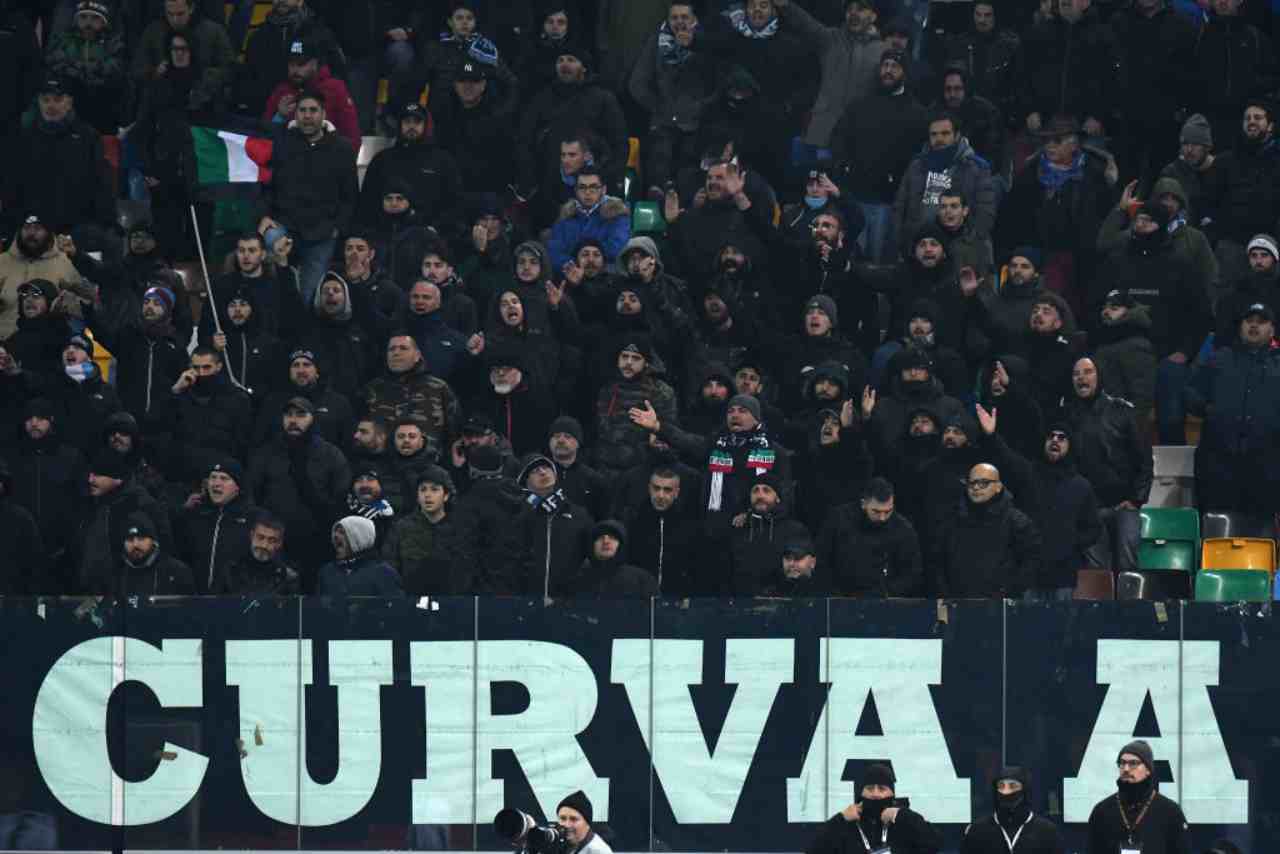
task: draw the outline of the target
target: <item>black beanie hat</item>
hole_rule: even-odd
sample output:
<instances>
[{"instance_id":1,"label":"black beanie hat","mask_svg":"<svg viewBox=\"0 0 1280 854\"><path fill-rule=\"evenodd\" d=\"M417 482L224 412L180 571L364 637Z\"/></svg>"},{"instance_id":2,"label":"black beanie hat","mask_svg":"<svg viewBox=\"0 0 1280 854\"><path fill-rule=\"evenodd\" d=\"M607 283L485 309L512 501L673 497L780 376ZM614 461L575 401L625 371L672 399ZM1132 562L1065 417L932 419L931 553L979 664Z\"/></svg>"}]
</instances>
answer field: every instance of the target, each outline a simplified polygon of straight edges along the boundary
<instances>
[{"instance_id":1,"label":"black beanie hat","mask_svg":"<svg viewBox=\"0 0 1280 854\"><path fill-rule=\"evenodd\" d=\"M562 800L557 806L557 814L561 808L568 806L580 813L588 824L592 823L593 813L592 805L587 795L581 790L577 790Z\"/></svg>"},{"instance_id":2,"label":"black beanie hat","mask_svg":"<svg viewBox=\"0 0 1280 854\"><path fill-rule=\"evenodd\" d=\"M95 455L89 469L89 473L121 480L126 480L130 477L132 470L129 457L112 450L101 450Z\"/></svg>"},{"instance_id":3,"label":"black beanie hat","mask_svg":"<svg viewBox=\"0 0 1280 854\"><path fill-rule=\"evenodd\" d=\"M1148 742L1138 739L1127 744L1122 748L1117 756L1118 761L1123 755L1129 754L1138 758L1146 767L1153 777L1155 773L1153 752Z\"/></svg>"},{"instance_id":4,"label":"black beanie hat","mask_svg":"<svg viewBox=\"0 0 1280 854\"><path fill-rule=\"evenodd\" d=\"M887 764L876 763L867 767L863 775L862 786L880 785L895 791L896 783L896 778L891 768Z\"/></svg>"},{"instance_id":5,"label":"black beanie hat","mask_svg":"<svg viewBox=\"0 0 1280 854\"><path fill-rule=\"evenodd\" d=\"M574 417L567 415L561 415L552 421L548 429L548 439L558 433L565 433L571 435L578 441L579 445L583 445L583 429L579 421Z\"/></svg>"},{"instance_id":6,"label":"black beanie hat","mask_svg":"<svg viewBox=\"0 0 1280 854\"><path fill-rule=\"evenodd\" d=\"M237 486L243 486L244 471L241 465L235 458L227 457L213 464L210 468L206 476L210 475L216 472L220 472L228 476L236 482Z\"/></svg>"}]
</instances>

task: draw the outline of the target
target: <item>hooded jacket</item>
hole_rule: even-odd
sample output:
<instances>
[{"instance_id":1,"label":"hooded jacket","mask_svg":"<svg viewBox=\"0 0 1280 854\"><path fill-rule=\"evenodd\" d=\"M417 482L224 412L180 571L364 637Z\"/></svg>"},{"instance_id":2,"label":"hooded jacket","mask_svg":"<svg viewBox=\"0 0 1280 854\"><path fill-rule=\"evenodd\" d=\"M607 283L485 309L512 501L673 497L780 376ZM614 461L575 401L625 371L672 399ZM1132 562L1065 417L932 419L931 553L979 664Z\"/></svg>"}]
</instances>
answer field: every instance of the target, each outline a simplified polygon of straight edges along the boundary
<instances>
[{"instance_id":1,"label":"hooded jacket","mask_svg":"<svg viewBox=\"0 0 1280 854\"><path fill-rule=\"evenodd\" d=\"M963 410L960 400L945 395L940 381L930 373L930 377L917 385L908 384L901 379L902 371L912 363L912 350L903 350L890 359L885 378L868 426L870 432L868 439L874 449L891 450L898 448L910 425L910 413L926 406L939 418L954 416Z\"/></svg>"},{"instance_id":2,"label":"hooded jacket","mask_svg":"<svg viewBox=\"0 0 1280 854\"><path fill-rule=\"evenodd\" d=\"M1075 316L1067 302L1055 292L1046 291L1037 298L1055 305L1062 324L1057 331L1039 335L1028 330L1026 352L1030 372L1031 388L1042 413L1050 413L1054 411L1062 397L1070 391L1071 369L1081 350Z\"/></svg>"},{"instance_id":3,"label":"hooded jacket","mask_svg":"<svg viewBox=\"0 0 1280 854\"><path fill-rule=\"evenodd\" d=\"M820 531L817 547L818 561L830 577L832 595L865 598L914 597L924 594L924 577L920 544L914 525L897 511L883 524L873 524L857 501L834 508Z\"/></svg>"},{"instance_id":4,"label":"hooded jacket","mask_svg":"<svg viewBox=\"0 0 1280 854\"><path fill-rule=\"evenodd\" d=\"M114 491L99 498L90 498L79 528L72 537L76 570L75 593L116 593L113 582L130 517L137 512L146 515L156 533L159 550L173 547L175 543L168 514L163 506L131 477ZM190 587L180 590L163 590L158 592L190 593Z\"/></svg>"},{"instance_id":5,"label":"hooded jacket","mask_svg":"<svg viewBox=\"0 0 1280 854\"><path fill-rule=\"evenodd\" d=\"M934 537L931 564L935 567L937 591L946 598L1016 598L1029 588L1036 586L1040 571L1041 553L1041 536L1034 522L1015 506L1007 488L985 504L975 505L965 497L957 510Z\"/></svg>"},{"instance_id":6,"label":"hooded jacket","mask_svg":"<svg viewBox=\"0 0 1280 854\"><path fill-rule=\"evenodd\" d=\"M952 147L952 155L944 164L938 162L946 152L933 152L927 144L910 162L897 189L893 213L896 233L902 241L904 251L911 252L907 243L922 225L935 222L942 187L963 192L970 211L969 220L980 235L990 235L994 227L997 207L991 164L976 153L966 137L960 135Z\"/></svg>"},{"instance_id":7,"label":"hooded jacket","mask_svg":"<svg viewBox=\"0 0 1280 854\"><path fill-rule=\"evenodd\" d=\"M348 516L338 521L334 527L341 527L345 533L352 552L350 557L325 564L318 570L316 594L322 596L401 598L405 596L400 577L393 567L378 556L374 549L375 536L373 523L366 518Z\"/></svg>"},{"instance_id":8,"label":"hooded jacket","mask_svg":"<svg viewBox=\"0 0 1280 854\"><path fill-rule=\"evenodd\" d=\"M83 280L80 274L62 251L56 248L51 231L48 247L37 256L29 257L21 251L17 232L5 252L0 255L0 341L9 339L16 332L19 313L19 299L18 290L21 285L36 279L48 280L58 286L59 291L68 290L84 300L95 300L97 289L91 284ZM9 170L9 173L26 170Z\"/></svg>"},{"instance_id":9,"label":"hooded jacket","mask_svg":"<svg viewBox=\"0 0 1280 854\"><path fill-rule=\"evenodd\" d=\"M296 440L282 435L270 444L257 448L251 456L243 490L253 496L257 505L272 512L285 522L291 551L300 558L308 551L323 554L328 546L324 536L329 524L339 511L351 482L351 470L341 450L315 435L314 428Z\"/></svg>"},{"instance_id":10,"label":"hooded jacket","mask_svg":"<svg viewBox=\"0 0 1280 854\"><path fill-rule=\"evenodd\" d=\"M380 351L375 355L373 342L368 331L355 321L349 286L343 277L331 271L326 277L341 282L344 290L344 306L335 316L328 315L321 310L324 286L317 288L312 302L308 329L299 339L299 348L312 351L328 373L329 387L352 400L364 392L365 384L373 373L377 361L385 358Z\"/></svg>"},{"instance_id":11,"label":"hooded jacket","mask_svg":"<svg viewBox=\"0 0 1280 854\"><path fill-rule=\"evenodd\" d=\"M315 421L312 430L324 440L338 447L344 446L350 436L354 422L354 415L350 399L330 388L324 365L317 365L320 373L315 385L299 387L286 379L279 391L272 392L263 397L259 396L260 404L254 427L252 445L256 447L266 444L282 434L282 418L286 404L294 397L302 397L310 401L314 408Z\"/></svg>"},{"instance_id":12,"label":"hooded jacket","mask_svg":"<svg viewBox=\"0 0 1280 854\"><path fill-rule=\"evenodd\" d=\"M657 579L646 570L627 562L628 531L623 524L615 520L606 520L596 524L591 530L588 556L583 562L577 578L573 583L573 596L577 598L645 598L660 595ZM607 532L620 541L615 557L607 560L596 558L593 548L595 540Z\"/></svg>"},{"instance_id":13,"label":"hooded jacket","mask_svg":"<svg viewBox=\"0 0 1280 854\"><path fill-rule=\"evenodd\" d=\"M257 328L284 341L292 341L307 325L307 316L312 307L305 306L295 281L287 270L281 270L270 264L263 264L262 276L250 278L240 273L238 269L216 278L213 284L213 303L205 306L201 314L199 337L201 344L211 344L212 336L216 330L212 321L215 313L225 332L228 325L227 307L233 297L247 295L253 307Z\"/></svg>"},{"instance_id":14,"label":"hooded jacket","mask_svg":"<svg viewBox=\"0 0 1280 854\"><path fill-rule=\"evenodd\" d=\"M1146 424L1155 406L1154 395L1156 382L1158 359L1149 336L1150 320L1148 309L1143 304L1134 304L1120 323L1110 324L1104 321L1089 337L1099 363L1099 368L1108 378L1107 393L1133 403L1138 424Z\"/></svg>"},{"instance_id":15,"label":"hooded jacket","mask_svg":"<svg viewBox=\"0 0 1280 854\"><path fill-rule=\"evenodd\" d=\"M66 531L78 529L85 506L81 499L81 492L86 476L86 459L79 450L62 439L59 432L60 420L55 417L50 433L40 441L32 441L24 431L8 456L10 479L4 494L29 511L36 520L46 552L51 559L58 560L68 547ZM50 594L71 592L72 588L63 588L64 578L44 578L39 589L29 589L29 593Z\"/></svg>"},{"instance_id":16,"label":"hooded jacket","mask_svg":"<svg viewBox=\"0 0 1280 854\"><path fill-rule=\"evenodd\" d=\"M1081 472L1090 481L1101 507L1114 507L1125 500L1141 507L1148 500L1153 478L1153 455L1144 431L1136 421L1133 403L1106 393L1108 378L1105 367L1095 360L1098 370L1098 389L1091 398L1081 398L1072 390L1063 400L1063 413L1071 426L1072 454Z\"/></svg>"},{"instance_id":17,"label":"hooded jacket","mask_svg":"<svg viewBox=\"0 0 1280 854\"><path fill-rule=\"evenodd\" d=\"M4 346L19 365L25 369L40 373L48 373L62 370L62 352L73 333L67 318L60 313L47 311L38 317L18 316L17 331L9 338L3 341Z\"/></svg>"},{"instance_id":18,"label":"hooded jacket","mask_svg":"<svg viewBox=\"0 0 1280 854\"><path fill-rule=\"evenodd\" d=\"M647 399L657 413L661 424L666 425L676 421L677 409L675 393L668 384L657 376L651 366L646 366L644 372L631 379L624 379L615 367L613 380L600 388L596 401L596 440L593 460L596 466L606 473L620 473L640 463L648 440L648 432L632 422L628 413L631 408L643 408ZM615 350L616 355L629 343L623 339Z\"/></svg>"},{"instance_id":19,"label":"hooded jacket","mask_svg":"<svg viewBox=\"0 0 1280 854\"><path fill-rule=\"evenodd\" d=\"M117 551L116 564L110 574L93 579L88 588L100 594L112 595L122 598L159 595L170 596L189 596L195 593L191 568L181 561L167 554L160 545L156 545L151 554L140 565L134 565L123 555L123 540Z\"/></svg>"},{"instance_id":20,"label":"hooded jacket","mask_svg":"<svg viewBox=\"0 0 1280 854\"><path fill-rule=\"evenodd\" d=\"M831 147L833 132L837 123L855 101L873 92L877 84L877 72L885 45L876 31L856 35L844 26L824 27L800 6L788 4L780 17L784 28L791 29L816 52L821 66L821 83L804 140L808 144L822 148Z\"/></svg>"},{"instance_id":21,"label":"hooded jacket","mask_svg":"<svg viewBox=\"0 0 1280 854\"><path fill-rule=\"evenodd\" d=\"M966 828L960 854L1006 854L1011 839L1018 854L1066 854L1066 848L1061 833L1053 822L1044 817L1033 814L1031 807L1034 800L1030 777L1026 769L1016 766L1007 766L1000 769L993 781L994 813L976 820ZM1005 802L995 789L998 782L1006 779L1016 779L1022 784L1021 797L1011 796Z\"/></svg>"},{"instance_id":22,"label":"hooded jacket","mask_svg":"<svg viewBox=\"0 0 1280 854\"><path fill-rule=\"evenodd\" d=\"M45 546L36 520L28 509L14 499L13 478L5 462L0 460L0 534L5 544L5 556L0 562L0 595L18 596L51 591L57 586L49 576Z\"/></svg>"},{"instance_id":23,"label":"hooded jacket","mask_svg":"<svg viewBox=\"0 0 1280 854\"><path fill-rule=\"evenodd\" d=\"M378 153L369 164L362 183L357 220L372 224L380 219L383 195L395 184L406 185L407 193L423 224L440 226L450 223L457 214L463 191L462 176L453 155L439 145L434 136L434 129L429 116L423 139L416 142L407 141L397 136L396 144Z\"/></svg>"}]
</instances>

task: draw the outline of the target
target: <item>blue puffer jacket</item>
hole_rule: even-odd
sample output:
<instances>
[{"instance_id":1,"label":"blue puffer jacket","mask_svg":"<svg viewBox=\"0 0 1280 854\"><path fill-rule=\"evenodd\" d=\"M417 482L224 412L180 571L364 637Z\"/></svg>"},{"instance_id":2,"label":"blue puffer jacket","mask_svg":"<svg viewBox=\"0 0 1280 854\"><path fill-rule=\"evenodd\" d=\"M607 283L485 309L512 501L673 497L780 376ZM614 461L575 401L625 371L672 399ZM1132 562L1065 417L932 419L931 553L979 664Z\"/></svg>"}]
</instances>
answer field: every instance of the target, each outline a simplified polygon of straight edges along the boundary
<instances>
[{"instance_id":1,"label":"blue puffer jacket","mask_svg":"<svg viewBox=\"0 0 1280 854\"><path fill-rule=\"evenodd\" d=\"M1252 351L1239 344L1229 348L1218 349L1207 363L1194 369L1187 390L1188 408L1208 413L1200 444L1206 449L1234 455L1255 453L1266 477L1280 477L1280 348L1274 340L1269 348Z\"/></svg>"},{"instance_id":2,"label":"blue puffer jacket","mask_svg":"<svg viewBox=\"0 0 1280 854\"><path fill-rule=\"evenodd\" d=\"M620 199L610 196L604 199L596 208L588 212L578 209L575 199L562 206L559 219L552 227L547 247L550 257L553 275L558 274L565 264L575 256L578 244L585 239L595 239L601 242L606 263L613 264L630 238L630 220L628 208Z\"/></svg>"}]
</instances>

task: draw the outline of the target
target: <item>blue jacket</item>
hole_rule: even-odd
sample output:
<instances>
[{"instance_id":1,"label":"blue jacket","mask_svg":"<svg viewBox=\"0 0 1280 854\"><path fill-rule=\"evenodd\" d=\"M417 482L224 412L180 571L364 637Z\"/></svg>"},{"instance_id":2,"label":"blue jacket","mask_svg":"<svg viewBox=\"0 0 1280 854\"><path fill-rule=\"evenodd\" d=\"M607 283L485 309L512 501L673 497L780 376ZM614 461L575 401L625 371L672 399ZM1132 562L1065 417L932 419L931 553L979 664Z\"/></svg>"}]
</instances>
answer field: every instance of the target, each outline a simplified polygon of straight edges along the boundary
<instances>
[{"instance_id":1,"label":"blue jacket","mask_svg":"<svg viewBox=\"0 0 1280 854\"><path fill-rule=\"evenodd\" d=\"M1241 345L1216 350L1208 362L1195 368L1187 388L1187 402L1192 411L1208 412L1201 443L1205 449L1233 455L1257 454L1259 466L1270 476L1275 476L1280 460L1280 348L1273 342L1271 347L1252 352Z\"/></svg>"},{"instance_id":2,"label":"blue jacket","mask_svg":"<svg viewBox=\"0 0 1280 854\"><path fill-rule=\"evenodd\" d=\"M630 238L630 220L628 208L619 198L607 197L591 212L578 211L576 200L571 200L562 206L559 220L552 226L550 239L547 245L553 270L557 275L565 264L575 256L577 246L582 240L590 238L601 242L603 253L608 264L613 264Z\"/></svg>"},{"instance_id":3,"label":"blue jacket","mask_svg":"<svg viewBox=\"0 0 1280 854\"><path fill-rule=\"evenodd\" d=\"M373 552L365 552L347 560L330 562L319 569L316 594L332 596L370 596L400 598L404 596L400 577L392 566Z\"/></svg>"}]
</instances>

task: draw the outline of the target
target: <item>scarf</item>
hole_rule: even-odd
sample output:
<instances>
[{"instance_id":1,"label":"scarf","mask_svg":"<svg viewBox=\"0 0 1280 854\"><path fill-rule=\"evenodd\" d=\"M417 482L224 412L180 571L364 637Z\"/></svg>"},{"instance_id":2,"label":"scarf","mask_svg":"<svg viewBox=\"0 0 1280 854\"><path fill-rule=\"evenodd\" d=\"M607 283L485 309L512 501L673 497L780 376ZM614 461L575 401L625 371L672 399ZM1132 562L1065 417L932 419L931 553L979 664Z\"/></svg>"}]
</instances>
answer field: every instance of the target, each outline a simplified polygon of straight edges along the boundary
<instances>
[{"instance_id":1,"label":"scarf","mask_svg":"<svg viewBox=\"0 0 1280 854\"><path fill-rule=\"evenodd\" d=\"M779 20L775 14L764 26L758 30L752 28L744 8L738 3L721 13L728 21L731 27L744 37L751 39L766 39L771 38L778 32Z\"/></svg>"},{"instance_id":2,"label":"scarf","mask_svg":"<svg viewBox=\"0 0 1280 854\"><path fill-rule=\"evenodd\" d=\"M1167 228L1168 234L1174 234L1177 230L1186 225L1186 210L1180 210L1171 220Z\"/></svg>"},{"instance_id":3,"label":"scarf","mask_svg":"<svg viewBox=\"0 0 1280 854\"><path fill-rule=\"evenodd\" d=\"M474 34L465 40L449 32L442 32L439 39L443 43L455 43L461 45L468 56L477 61L490 66L497 66L499 57L498 50L493 42L478 34Z\"/></svg>"},{"instance_id":4,"label":"scarf","mask_svg":"<svg viewBox=\"0 0 1280 854\"><path fill-rule=\"evenodd\" d=\"M373 521L379 517L390 518L394 515L394 510L388 501L384 499L380 499L370 504L363 503L354 493L348 493L347 500L347 507L354 514Z\"/></svg>"},{"instance_id":5,"label":"scarf","mask_svg":"<svg viewBox=\"0 0 1280 854\"><path fill-rule=\"evenodd\" d=\"M925 153L926 168L931 172L944 172L954 164L959 147L959 142L939 149L931 149Z\"/></svg>"},{"instance_id":6,"label":"scarf","mask_svg":"<svg viewBox=\"0 0 1280 854\"><path fill-rule=\"evenodd\" d=\"M1065 169L1057 168L1051 165L1047 155L1041 154L1038 166L1038 178L1042 187L1051 193L1056 193L1064 188L1068 182L1081 180L1083 176L1083 168L1085 160L1085 152L1080 151L1073 160L1071 165Z\"/></svg>"},{"instance_id":7,"label":"scarf","mask_svg":"<svg viewBox=\"0 0 1280 854\"><path fill-rule=\"evenodd\" d=\"M530 491L524 500L537 510L548 515L553 515L568 501L562 488L558 488L545 497L541 497Z\"/></svg>"},{"instance_id":8,"label":"scarf","mask_svg":"<svg viewBox=\"0 0 1280 854\"><path fill-rule=\"evenodd\" d=\"M711 473L710 488L707 509L713 511L722 510L724 482L726 475L732 474L735 467L733 454L737 450L749 448L745 467L754 472L757 476L773 469L776 457L762 423L749 433L722 432L717 438L708 458L708 469Z\"/></svg>"},{"instance_id":9,"label":"scarf","mask_svg":"<svg viewBox=\"0 0 1280 854\"><path fill-rule=\"evenodd\" d=\"M671 29L668 22L664 21L661 25L658 34L658 53L660 62L665 65L682 65L690 58L691 52L689 48L680 44Z\"/></svg>"}]
</instances>

